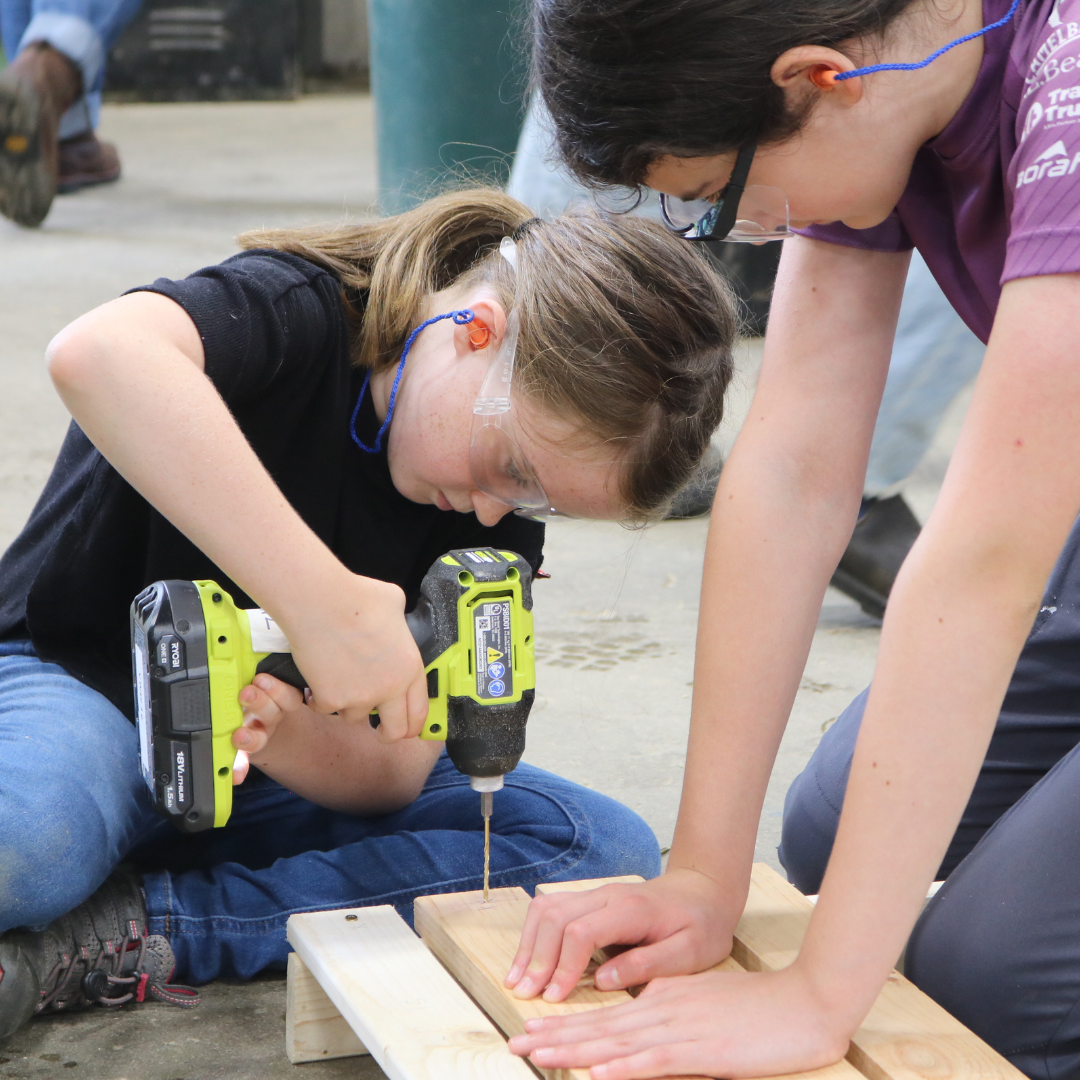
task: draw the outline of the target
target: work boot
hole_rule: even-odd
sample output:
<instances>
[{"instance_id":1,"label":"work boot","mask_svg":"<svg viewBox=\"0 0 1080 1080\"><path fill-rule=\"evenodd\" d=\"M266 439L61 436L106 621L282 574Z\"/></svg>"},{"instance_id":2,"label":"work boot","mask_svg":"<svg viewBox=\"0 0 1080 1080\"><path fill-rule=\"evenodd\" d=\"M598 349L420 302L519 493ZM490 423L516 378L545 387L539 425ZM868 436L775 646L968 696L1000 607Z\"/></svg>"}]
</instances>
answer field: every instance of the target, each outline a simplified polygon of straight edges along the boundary
<instances>
[{"instance_id":1,"label":"work boot","mask_svg":"<svg viewBox=\"0 0 1080 1080\"><path fill-rule=\"evenodd\" d=\"M0 213L19 224L30 227L39 225L47 215L56 191L58 171L58 134L60 118L81 92L81 72L67 57L42 41L28 44L0 75Z\"/></svg>"},{"instance_id":2,"label":"work boot","mask_svg":"<svg viewBox=\"0 0 1080 1080\"><path fill-rule=\"evenodd\" d=\"M114 873L88 900L40 931L14 930L0 935L0 1040L12 1034L36 1013L82 1009L94 1004L117 1006L149 998L184 1007L194 1007L200 1000L194 989L169 983L176 962L168 941L160 935L147 935L147 916L141 890L135 878Z\"/></svg>"},{"instance_id":3,"label":"work boot","mask_svg":"<svg viewBox=\"0 0 1080 1080\"><path fill-rule=\"evenodd\" d=\"M57 194L67 194L85 187L116 181L121 175L120 161L114 144L100 141L92 131L59 141Z\"/></svg>"},{"instance_id":4,"label":"work boot","mask_svg":"<svg viewBox=\"0 0 1080 1080\"><path fill-rule=\"evenodd\" d=\"M878 619L883 617L888 597L898 572L920 531L920 525L900 494L890 498L864 500L863 509L846 550L830 583L857 601L864 612Z\"/></svg>"},{"instance_id":5,"label":"work boot","mask_svg":"<svg viewBox=\"0 0 1080 1080\"><path fill-rule=\"evenodd\" d=\"M711 511L722 468L722 455L717 447L710 445L690 480L678 493L673 500L670 508L665 516L665 520L680 520L703 516Z\"/></svg>"}]
</instances>

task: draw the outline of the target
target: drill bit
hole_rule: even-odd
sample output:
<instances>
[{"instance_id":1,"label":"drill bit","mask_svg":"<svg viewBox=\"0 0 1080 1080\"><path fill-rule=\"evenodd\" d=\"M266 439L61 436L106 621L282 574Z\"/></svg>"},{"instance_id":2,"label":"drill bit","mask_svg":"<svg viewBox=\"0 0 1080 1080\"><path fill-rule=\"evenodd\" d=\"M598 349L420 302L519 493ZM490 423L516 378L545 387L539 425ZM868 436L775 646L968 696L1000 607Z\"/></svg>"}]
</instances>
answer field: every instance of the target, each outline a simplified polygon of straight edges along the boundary
<instances>
[{"instance_id":1,"label":"drill bit","mask_svg":"<svg viewBox=\"0 0 1080 1080\"><path fill-rule=\"evenodd\" d=\"M490 843L490 822L493 806L493 792L481 792L481 812L484 819L484 854L483 877L483 901L485 905L489 902Z\"/></svg>"}]
</instances>

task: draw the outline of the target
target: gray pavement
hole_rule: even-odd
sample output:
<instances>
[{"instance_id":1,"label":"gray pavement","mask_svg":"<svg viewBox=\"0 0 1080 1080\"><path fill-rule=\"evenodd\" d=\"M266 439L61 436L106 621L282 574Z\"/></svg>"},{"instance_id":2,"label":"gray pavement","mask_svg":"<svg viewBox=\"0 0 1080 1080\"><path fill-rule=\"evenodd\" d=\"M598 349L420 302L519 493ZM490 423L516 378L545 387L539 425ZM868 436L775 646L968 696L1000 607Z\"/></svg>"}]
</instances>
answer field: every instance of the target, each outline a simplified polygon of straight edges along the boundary
<instances>
[{"instance_id":1,"label":"gray pavement","mask_svg":"<svg viewBox=\"0 0 1080 1080\"><path fill-rule=\"evenodd\" d=\"M43 350L52 335L82 312L158 275L179 276L231 254L235 233L257 226L343 219L372 212L375 182L370 101L365 95L307 97L292 103L107 106L101 134L119 143L126 173L119 184L60 198L42 230L30 232L0 223L0 550L16 535L47 475L68 421L41 365ZM607 523L558 523L550 528L546 562L553 579L537 585L538 695L525 759L620 799L645 816L664 846L670 843L678 802L690 705L697 598L707 521L699 519L632 533ZM37 1020L0 1047L0 1077L72 1076L94 1080L275 1080L286 1077L375 1077L381 1074L368 1058L292 1067L283 1054L284 981L271 975L246 985L221 981L205 988L203 1005L190 1012L154 1005ZM871 678L879 627L840 593L828 591L813 648L771 782L759 832L758 857L774 864L784 791L810 755L825 726ZM925 516L934 499L964 405L960 401L908 491L918 514ZM719 442L729 446L747 406L760 351L753 341L740 352L739 375Z\"/></svg>"}]
</instances>

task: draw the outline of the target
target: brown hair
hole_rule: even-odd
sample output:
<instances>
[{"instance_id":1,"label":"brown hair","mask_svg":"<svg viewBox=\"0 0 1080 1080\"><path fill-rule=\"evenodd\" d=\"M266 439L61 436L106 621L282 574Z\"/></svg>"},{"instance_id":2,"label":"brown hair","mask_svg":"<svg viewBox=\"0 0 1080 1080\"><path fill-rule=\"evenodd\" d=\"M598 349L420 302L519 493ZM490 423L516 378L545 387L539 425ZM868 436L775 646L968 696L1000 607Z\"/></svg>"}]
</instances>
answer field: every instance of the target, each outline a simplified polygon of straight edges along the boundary
<instances>
[{"instance_id":1,"label":"brown hair","mask_svg":"<svg viewBox=\"0 0 1080 1080\"><path fill-rule=\"evenodd\" d=\"M342 281L354 333L356 363L376 370L397 362L408 333L420 322L429 295L452 286L490 282L508 311L516 307L520 326L514 391L579 430L585 443L615 444L623 467L619 485L632 519L643 520L658 516L693 473L722 417L723 397L732 373L731 355L738 328L735 305L724 281L703 255L653 222L581 207L541 224L523 204L497 190L482 189L442 194L401 215L350 226L253 231L239 237L242 248L270 248L293 253L332 270ZM512 234L517 237L517 272L497 253L501 239ZM356 290L368 292L366 308L349 300Z\"/></svg>"}]
</instances>

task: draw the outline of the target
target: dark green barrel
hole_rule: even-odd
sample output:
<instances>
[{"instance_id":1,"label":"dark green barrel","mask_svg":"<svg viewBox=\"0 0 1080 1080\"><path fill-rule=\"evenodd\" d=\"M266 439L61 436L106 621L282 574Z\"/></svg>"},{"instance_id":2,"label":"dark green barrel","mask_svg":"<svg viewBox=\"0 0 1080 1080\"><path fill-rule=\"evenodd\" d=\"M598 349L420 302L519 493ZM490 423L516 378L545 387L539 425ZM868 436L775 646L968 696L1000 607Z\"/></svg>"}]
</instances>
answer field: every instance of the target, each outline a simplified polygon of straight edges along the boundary
<instances>
[{"instance_id":1,"label":"dark green barrel","mask_svg":"<svg viewBox=\"0 0 1080 1080\"><path fill-rule=\"evenodd\" d=\"M505 183L523 117L522 99L527 65L521 39L520 7L512 0L369 0L372 87L375 104L380 202L386 212L396 212L427 196L449 177L467 173Z\"/></svg>"}]
</instances>

